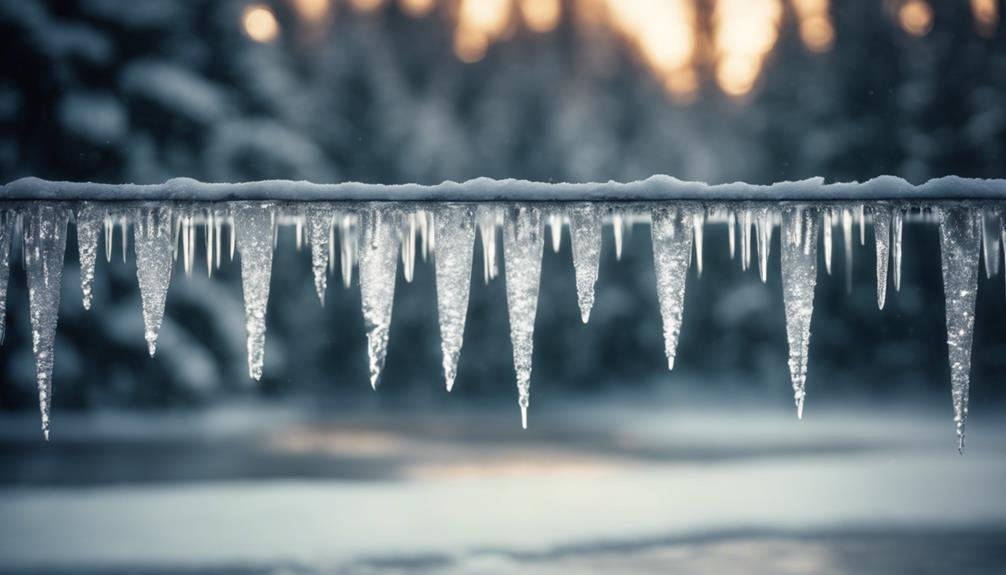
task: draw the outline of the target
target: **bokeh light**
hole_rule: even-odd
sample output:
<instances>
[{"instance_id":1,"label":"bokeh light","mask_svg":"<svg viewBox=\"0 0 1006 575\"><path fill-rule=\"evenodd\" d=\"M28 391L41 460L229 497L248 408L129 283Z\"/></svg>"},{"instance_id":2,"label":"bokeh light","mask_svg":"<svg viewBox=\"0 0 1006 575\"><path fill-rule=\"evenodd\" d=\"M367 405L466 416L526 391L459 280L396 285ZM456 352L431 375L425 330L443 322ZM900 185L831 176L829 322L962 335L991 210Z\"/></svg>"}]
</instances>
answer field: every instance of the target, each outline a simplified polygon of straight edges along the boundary
<instances>
[{"instance_id":1,"label":"bokeh light","mask_svg":"<svg viewBox=\"0 0 1006 575\"><path fill-rule=\"evenodd\" d=\"M718 86L726 93L733 96L742 96L751 91L761 71L764 59L773 48L778 38L778 31L784 8L779 0L718 0L713 11L713 39L717 58L715 74Z\"/></svg>"},{"instance_id":2,"label":"bokeh light","mask_svg":"<svg viewBox=\"0 0 1006 575\"><path fill-rule=\"evenodd\" d=\"M436 0L399 0L399 4L403 12L412 17L422 17L427 15L432 11L436 4Z\"/></svg>"},{"instance_id":3,"label":"bokeh light","mask_svg":"<svg viewBox=\"0 0 1006 575\"><path fill-rule=\"evenodd\" d=\"M918 37L925 36L931 29L933 25L933 12L931 6L924 0L909 0L901 5L897 13L899 23L903 30L909 34Z\"/></svg>"},{"instance_id":4,"label":"bokeh light","mask_svg":"<svg viewBox=\"0 0 1006 575\"><path fill-rule=\"evenodd\" d=\"M978 33L984 36L989 37L994 35L999 22L999 11L998 0L970 0L971 9L974 16L976 29Z\"/></svg>"},{"instance_id":5,"label":"bokeh light","mask_svg":"<svg viewBox=\"0 0 1006 575\"><path fill-rule=\"evenodd\" d=\"M292 0L292 3L299 16L305 20L316 23L325 21L329 17L332 7L331 0Z\"/></svg>"},{"instance_id":6,"label":"bokeh light","mask_svg":"<svg viewBox=\"0 0 1006 575\"><path fill-rule=\"evenodd\" d=\"M262 5L250 5L244 11L242 17L243 28L248 37L257 42L266 43L274 41L279 35L279 25L272 11L268 8Z\"/></svg>"},{"instance_id":7,"label":"bokeh light","mask_svg":"<svg viewBox=\"0 0 1006 575\"><path fill-rule=\"evenodd\" d=\"M524 22L527 27L534 32L543 33L549 32L555 29L561 19L562 13L562 6L560 0L520 0L519 5Z\"/></svg>"}]
</instances>

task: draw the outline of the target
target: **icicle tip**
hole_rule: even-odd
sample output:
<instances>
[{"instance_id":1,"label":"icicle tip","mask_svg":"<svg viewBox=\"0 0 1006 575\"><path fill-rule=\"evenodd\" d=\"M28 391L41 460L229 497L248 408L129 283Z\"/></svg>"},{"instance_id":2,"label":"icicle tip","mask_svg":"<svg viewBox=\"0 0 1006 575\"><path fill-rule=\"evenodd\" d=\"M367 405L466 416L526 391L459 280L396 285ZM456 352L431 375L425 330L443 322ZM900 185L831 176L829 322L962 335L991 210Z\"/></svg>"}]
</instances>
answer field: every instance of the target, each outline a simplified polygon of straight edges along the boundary
<instances>
[{"instance_id":1,"label":"icicle tip","mask_svg":"<svg viewBox=\"0 0 1006 575\"><path fill-rule=\"evenodd\" d=\"M525 430L527 429L527 409L529 409L525 406L521 406L521 411L522 429Z\"/></svg>"}]
</instances>

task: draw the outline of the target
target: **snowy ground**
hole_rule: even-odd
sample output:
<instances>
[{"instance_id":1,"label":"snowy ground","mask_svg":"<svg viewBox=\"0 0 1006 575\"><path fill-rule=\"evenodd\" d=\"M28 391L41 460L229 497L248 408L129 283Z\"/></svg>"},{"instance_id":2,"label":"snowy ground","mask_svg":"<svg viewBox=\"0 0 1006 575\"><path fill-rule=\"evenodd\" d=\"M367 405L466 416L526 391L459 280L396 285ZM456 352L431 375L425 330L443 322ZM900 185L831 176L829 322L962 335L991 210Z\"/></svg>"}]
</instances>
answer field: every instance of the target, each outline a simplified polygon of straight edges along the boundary
<instances>
[{"instance_id":1,"label":"snowy ground","mask_svg":"<svg viewBox=\"0 0 1006 575\"><path fill-rule=\"evenodd\" d=\"M54 443L43 447L34 436L35 422L19 417L0 421L0 572L9 573L614 573L714 572L719 573L1002 573L1006 563L1006 428L995 414L973 413L967 456L957 455L947 410L902 410L898 413L852 409L811 413L800 423L788 411L718 408L684 410L624 405L618 409L572 405L562 413L535 411L528 433L521 433L512 413L472 412L443 415L420 406L410 413L308 416L297 410L230 410L198 416L57 416Z\"/></svg>"}]
</instances>

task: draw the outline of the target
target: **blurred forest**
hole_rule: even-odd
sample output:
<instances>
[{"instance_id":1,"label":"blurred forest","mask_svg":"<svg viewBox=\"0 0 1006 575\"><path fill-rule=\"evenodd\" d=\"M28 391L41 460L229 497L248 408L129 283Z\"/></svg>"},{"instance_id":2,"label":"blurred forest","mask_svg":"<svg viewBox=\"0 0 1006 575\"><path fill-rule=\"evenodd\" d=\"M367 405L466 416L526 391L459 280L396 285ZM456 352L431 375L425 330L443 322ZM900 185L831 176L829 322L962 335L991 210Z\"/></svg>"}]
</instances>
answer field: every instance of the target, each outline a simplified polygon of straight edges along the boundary
<instances>
[{"instance_id":1,"label":"blurred forest","mask_svg":"<svg viewBox=\"0 0 1006 575\"><path fill-rule=\"evenodd\" d=\"M386 183L461 180L481 176L556 181L634 180L658 173L714 183L741 180L757 183L822 176L830 181L859 180L890 173L918 183L940 175L1006 178L1006 43L1001 29L977 29L973 4L959 0L837 1L826 12L834 37L811 50L800 33L798 3L778 3L778 25L749 86L730 93L698 32L685 94L660 75L624 31L579 23L576 2L563 2L563 16L546 34L517 23L468 62L458 57L457 15L445 4L418 18L401 2L328 5L322 18L306 18L300 1L191 0L21 0L0 2L0 181L26 176L83 181L154 183L182 175L212 182L275 178ZM93 311L82 310L77 273L66 273L56 351L55 402L60 407L179 406L263 396L367 405L417 400L444 403L432 265L421 265L411 286L400 281L382 390L370 392L358 289L331 285L326 308L314 296L308 251L296 253L290 231L282 232L274 268L263 383L247 380L239 269L231 263L213 277L174 278L156 359L147 358L133 261L99 261ZM580 323L567 240L558 254L546 251L537 325L532 392L539 406L573 391L683 390L790 403L778 261L773 254L767 286L728 257L724 227L707 230L705 271L690 278L677 366L666 374L647 228L633 231L621 262L617 263L607 234L591 324ZM882 312L875 309L873 235L855 254L851 295L846 293L842 249L836 250L834 277L819 280L810 359L809 404L829 395L868 398L931 394L942 401L949 393L938 238L934 226L906 226L904 284ZM482 286L479 252L456 394L471 400L515 396L503 280ZM0 357L0 408L33 410L36 400L23 270L13 261L7 339ZM997 328L1004 312L1002 279L982 275L974 351L973 404L1003 395L996 384L1006 370L1006 333ZM692 2L699 24L716 20L715 1ZM925 5L928 20L918 23L905 5ZM259 10L266 24L249 22L249 7ZM75 266L76 246L69 242L67 262Z\"/></svg>"}]
</instances>

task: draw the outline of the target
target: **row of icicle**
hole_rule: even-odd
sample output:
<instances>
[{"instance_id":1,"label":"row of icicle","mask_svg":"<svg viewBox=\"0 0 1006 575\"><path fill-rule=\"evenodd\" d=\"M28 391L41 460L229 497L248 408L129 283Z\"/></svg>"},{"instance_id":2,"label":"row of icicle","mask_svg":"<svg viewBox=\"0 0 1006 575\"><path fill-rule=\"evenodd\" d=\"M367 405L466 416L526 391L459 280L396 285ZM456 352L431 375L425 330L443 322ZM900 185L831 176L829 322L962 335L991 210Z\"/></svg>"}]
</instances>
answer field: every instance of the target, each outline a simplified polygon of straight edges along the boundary
<instances>
[{"instance_id":1,"label":"row of icicle","mask_svg":"<svg viewBox=\"0 0 1006 575\"><path fill-rule=\"evenodd\" d=\"M105 256L110 260L117 230L125 259L131 223L149 355L154 355L173 267L179 257L187 276L193 272L198 232L201 228L208 274L239 251L246 318L249 374L256 380L262 376L267 305L273 254L280 223L294 226L297 246L310 245L316 292L324 305L327 278L338 262L344 286L351 286L354 266L358 269L370 364L370 384L376 388L385 360L399 258L406 281L411 281L416 259L434 256L445 382L449 391L455 379L467 311L476 231L481 235L485 283L498 276L497 239L501 227L508 307L522 423L526 428L534 327L546 225L550 230L552 249L559 251L563 225L569 225L579 307L584 324L589 319L599 267L603 223L610 221L617 259L621 258L624 234L641 213L649 216L658 296L669 368L673 368L682 315L687 273L694 259L697 274L702 274L703 228L709 219L727 222L729 254L749 270L756 249L758 274L765 282L774 227L781 229L781 262L791 378L798 417L802 417L812 312L817 273L819 234L827 273L831 273L834 228L841 230L850 278L855 226L860 244L865 244L867 218L872 219L876 246L878 306L884 308L889 272L900 289L902 232L908 205L880 203L871 205L706 207L689 203L661 203L629 208L595 203L549 204L304 204L300 207L258 202L237 202L207 206L78 203L40 203L0 211L0 338L1 342L12 237L20 237L29 293L30 314L43 432L48 439L54 345L67 226L71 218L76 222L84 308L90 308L99 240L103 230ZM955 425L963 449L979 256L982 250L988 276L998 272L1001 240L1006 244L1006 234L997 212L963 204L927 208L924 213L939 220Z\"/></svg>"}]
</instances>

